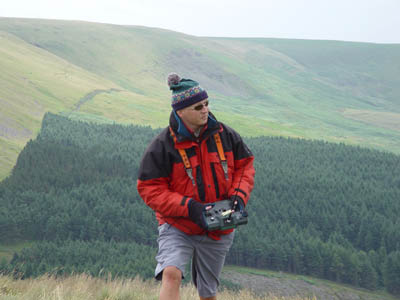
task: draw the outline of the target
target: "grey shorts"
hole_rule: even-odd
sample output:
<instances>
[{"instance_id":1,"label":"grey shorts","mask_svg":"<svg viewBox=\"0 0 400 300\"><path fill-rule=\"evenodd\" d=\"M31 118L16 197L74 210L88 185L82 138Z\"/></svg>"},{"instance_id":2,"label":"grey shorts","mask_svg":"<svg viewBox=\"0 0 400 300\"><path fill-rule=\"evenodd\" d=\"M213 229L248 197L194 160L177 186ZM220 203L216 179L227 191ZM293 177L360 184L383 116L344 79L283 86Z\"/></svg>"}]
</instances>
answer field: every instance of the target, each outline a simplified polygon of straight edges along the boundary
<instances>
[{"instance_id":1,"label":"grey shorts","mask_svg":"<svg viewBox=\"0 0 400 300\"><path fill-rule=\"evenodd\" d=\"M157 263L155 274L156 279L162 280L162 271L168 266L175 266L181 271L183 277L187 265L192 258L192 280L197 289L200 296L205 298L215 296L219 283L219 277L227 254L233 242L234 236L234 231L230 234L221 236L219 241L214 240L205 235L188 235L166 223L158 227L159 233L158 241L159 249L156 257Z\"/></svg>"}]
</instances>

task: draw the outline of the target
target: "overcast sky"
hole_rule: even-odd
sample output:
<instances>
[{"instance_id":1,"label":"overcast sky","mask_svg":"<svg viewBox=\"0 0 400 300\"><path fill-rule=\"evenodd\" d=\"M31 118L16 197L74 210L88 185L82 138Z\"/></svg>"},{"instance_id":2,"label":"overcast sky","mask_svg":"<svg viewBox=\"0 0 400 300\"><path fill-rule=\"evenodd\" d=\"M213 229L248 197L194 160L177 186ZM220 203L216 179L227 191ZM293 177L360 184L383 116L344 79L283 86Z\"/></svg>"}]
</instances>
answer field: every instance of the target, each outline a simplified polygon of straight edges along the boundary
<instances>
[{"instance_id":1,"label":"overcast sky","mask_svg":"<svg viewBox=\"0 0 400 300\"><path fill-rule=\"evenodd\" d=\"M167 29L198 36L253 37L298 38L305 39L320 39L385 43L400 43L400 0L246 0L200 0L196 1L186 0L0 0L0 16L7 17L19 17L76 20L82 20L115 24L140 25Z\"/></svg>"}]
</instances>

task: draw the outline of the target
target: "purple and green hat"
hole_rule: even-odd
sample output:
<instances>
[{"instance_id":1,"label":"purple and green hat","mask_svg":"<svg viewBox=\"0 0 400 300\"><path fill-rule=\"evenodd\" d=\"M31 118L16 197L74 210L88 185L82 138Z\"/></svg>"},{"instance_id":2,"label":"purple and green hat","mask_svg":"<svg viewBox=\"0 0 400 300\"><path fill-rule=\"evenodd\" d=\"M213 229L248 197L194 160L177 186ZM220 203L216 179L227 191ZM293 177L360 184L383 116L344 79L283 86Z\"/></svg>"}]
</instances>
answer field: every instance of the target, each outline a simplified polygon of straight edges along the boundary
<instances>
[{"instance_id":1,"label":"purple and green hat","mask_svg":"<svg viewBox=\"0 0 400 300\"><path fill-rule=\"evenodd\" d=\"M194 81L195 80L180 78L176 73L172 73L168 75L167 83L169 87L172 92L172 102L171 104L174 111L177 111L193 104L199 102L208 98L207 92L200 86L198 82Z\"/></svg>"}]
</instances>

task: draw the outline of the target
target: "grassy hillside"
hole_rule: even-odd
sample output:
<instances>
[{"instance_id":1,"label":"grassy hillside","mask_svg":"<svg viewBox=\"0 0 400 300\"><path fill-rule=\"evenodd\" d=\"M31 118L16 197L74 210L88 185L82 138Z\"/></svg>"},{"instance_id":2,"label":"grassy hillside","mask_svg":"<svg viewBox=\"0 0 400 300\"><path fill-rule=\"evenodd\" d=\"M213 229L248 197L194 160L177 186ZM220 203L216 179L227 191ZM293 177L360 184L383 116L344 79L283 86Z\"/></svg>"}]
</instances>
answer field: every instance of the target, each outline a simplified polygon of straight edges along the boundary
<instances>
[{"instance_id":1,"label":"grassy hillside","mask_svg":"<svg viewBox=\"0 0 400 300\"><path fill-rule=\"evenodd\" d=\"M134 300L145 300L158 299L159 291L159 285L153 281L143 281L139 278L131 279L105 279L93 278L83 274L69 277L56 279L52 277L44 276L37 279L29 280L14 280L8 277L0 275L0 295L1 299L25 300L37 299L58 300L84 300L88 299L95 300L115 299ZM231 300L235 299L248 300L305 300L314 298L292 297L278 298L274 296L256 296L247 290L239 291L241 292L225 290L218 294L218 299L223 300ZM181 300L190 300L198 298L196 289L191 285L187 285L181 289Z\"/></svg>"},{"instance_id":2,"label":"grassy hillside","mask_svg":"<svg viewBox=\"0 0 400 300\"><path fill-rule=\"evenodd\" d=\"M256 295L263 295L270 294L279 297L296 296L308 299L314 295L316 299L327 300L357 299L370 300L394 300L398 298L383 291L372 291L360 288L355 288L351 286L337 283L309 276L289 274L289 273L234 266L228 265L223 268L222 275L223 282L229 282L238 288L248 289Z\"/></svg>"},{"instance_id":3,"label":"grassy hillside","mask_svg":"<svg viewBox=\"0 0 400 300\"><path fill-rule=\"evenodd\" d=\"M165 126L170 112L170 93L165 82L166 75L172 71L199 81L209 92L213 110L219 119L234 126L245 136L280 135L358 144L399 153L400 145L400 45L382 45L365 43L272 39L244 39L195 37L161 29L70 21L0 18L1 41L0 46L0 68L5 71L0 78L0 100L2 104L0 129L2 151L0 179L8 173L24 143L36 135L44 111L61 112L74 118L105 122L133 123L150 125L154 127Z\"/></svg>"},{"instance_id":4,"label":"grassy hillside","mask_svg":"<svg viewBox=\"0 0 400 300\"><path fill-rule=\"evenodd\" d=\"M298 300L315 299L327 300L353 299L376 300L392 300L397 299L385 293L356 289L350 287L305 276L298 276L282 273L245 268L233 268L229 266L223 269L222 286L217 299L226 300ZM113 299L138 300L158 299L160 285L154 280L142 280L138 277L133 279L113 278L94 278L85 274L56 278L44 275L35 279L16 280L8 276L0 276L0 299L26 300L35 299L59 299L83 300L90 299L94 300ZM197 291L191 283L181 287L181 299L193 300L197 298Z\"/></svg>"},{"instance_id":5,"label":"grassy hillside","mask_svg":"<svg viewBox=\"0 0 400 300\"><path fill-rule=\"evenodd\" d=\"M1 147L0 174L2 179L15 163L18 154L28 139L34 137L38 131L45 111L57 111L73 110L78 100L93 89L108 89L118 87L110 81L104 79L42 49L25 42L14 35L0 31L0 67L2 71L0 75L0 101L1 105L0 118L0 143Z\"/></svg>"}]
</instances>

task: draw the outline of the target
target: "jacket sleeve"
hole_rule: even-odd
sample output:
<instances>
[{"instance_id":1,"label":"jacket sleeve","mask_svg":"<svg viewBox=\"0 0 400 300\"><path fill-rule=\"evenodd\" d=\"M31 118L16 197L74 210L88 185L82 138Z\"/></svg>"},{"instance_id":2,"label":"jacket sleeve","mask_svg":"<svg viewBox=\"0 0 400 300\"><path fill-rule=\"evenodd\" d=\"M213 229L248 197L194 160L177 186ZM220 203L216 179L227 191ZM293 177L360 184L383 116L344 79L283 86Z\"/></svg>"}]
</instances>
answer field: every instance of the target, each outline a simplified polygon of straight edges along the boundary
<instances>
[{"instance_id":1,"label":"jacket sleeve","mask_svg":"<svg viewBox=\"0 0 400 300\"><path fill-rule=\"evenodd\" d=\"M170 175L172 168L172 162L164 143L159 139L157 138L151 142L144 154L140 165L137 183L137 189L139 194L146 204L155 211L166 217L188 217L188 198L176 192L171 191L169 187Z\"/></svg>"},{"instance_id":2,"label":"jacket sleeve","mask_svg":"<svg viewBox=\"0 0 400 300\"><path fill-rule=\"evenodd\" d=\"M246 205L250 197L251 192L254 186L255 169L253 165L254 157L251 151L243 141L239 134L232 130L231 135L232 145L232 149L234 157L234 171L232 184L229 190L228 195L230 197L234 195L240 196L243 200L245 205Z\"/></svg>"}]
</instances>

